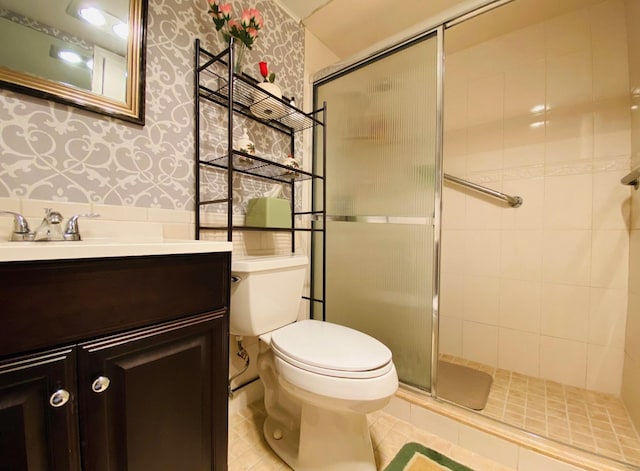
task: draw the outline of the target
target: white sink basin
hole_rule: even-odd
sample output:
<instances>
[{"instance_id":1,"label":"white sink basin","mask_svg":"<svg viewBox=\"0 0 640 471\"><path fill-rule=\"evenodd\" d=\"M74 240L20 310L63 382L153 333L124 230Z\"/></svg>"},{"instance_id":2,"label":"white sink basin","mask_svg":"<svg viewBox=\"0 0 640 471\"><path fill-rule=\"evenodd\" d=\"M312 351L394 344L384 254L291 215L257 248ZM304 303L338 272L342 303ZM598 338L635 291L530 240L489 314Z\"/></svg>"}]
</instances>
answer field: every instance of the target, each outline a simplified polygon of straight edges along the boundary
<instances>
[{"instance_id":1,"label":"white sink basin","mask_svg":"<svg viewBox=\"0 0 640 471\"><path fill-rule=\"evenodd\" d=\"M230 242L199 241L191 240L146 241L142 240L131 241L110 240L95 240L52 242L0 242L0 262L91 258L183 254L221 252L231 251L232 246Z\"/></svg>"}]
</instances>

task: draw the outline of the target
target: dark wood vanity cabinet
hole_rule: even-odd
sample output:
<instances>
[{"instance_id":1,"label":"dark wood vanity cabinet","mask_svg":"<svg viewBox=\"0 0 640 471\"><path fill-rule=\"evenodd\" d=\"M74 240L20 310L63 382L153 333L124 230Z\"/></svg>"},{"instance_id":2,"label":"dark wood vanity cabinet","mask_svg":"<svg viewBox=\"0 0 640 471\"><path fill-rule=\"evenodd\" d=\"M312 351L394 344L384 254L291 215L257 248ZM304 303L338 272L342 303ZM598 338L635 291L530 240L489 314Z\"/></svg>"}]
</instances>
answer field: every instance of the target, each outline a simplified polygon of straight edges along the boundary
<instances>
[{"instance_id":1,"label":"dark wood vanity cabinet","mask_svg":"<svg viewBox=\"0 0 640 471\"><path fill-rule=\"evenodd\" d=\"M78 426L76 410L72 398L77 397L75 376L76 366L75 348L63 348L36 355L22 357L0 363L0 471L47 470L79 470Z\"/></svg>"},{"instance_id":2,"label":"dark wood vanity cabinet","mask_svg":"<svg viewBox=\"0 0 640 471\"><path fill-rule=\"evenodd\" d=\"M226 424L226 418L213 409L213 378L219 371L219 364L214 361L215 344L229 342L223 325L216 313L139 332L130 336L102 339L81 345L78 352L78 375L83 469L94 471L126 470L131 471L166 470L210 470L214 457L213 438L226 431L226 427L214 431L214 425Z\"/></svg>"},{"instance_id":3,"label":"dark wood vanity cabinet","mask_svg":"<svg viewBox=\"0 0 640 471\"><path fill-rule=\"evenodd\" d=\"M72 317L62 312L54 318L69 320L69 329L50 329L74 340L58 348L53 337L52 347L31 353L4 355L0 361L0 471L149 471L184 471L227 470L228 288L230 253L188 255L119 260L125 265L133 263L136 277L125 280L143 290L150 289L149 283L158 280L149 272L147 277L139 278L147 268L153 272L173 268L182 271L184 292L177 291L170 281L159 288L163 293L139 293L158 309L145 309L145 315L130 313L130 322L119 329L108 328L113 318L126 319L121 313L113 313L118 303L107 298L103 314L95 307L94 320L106 316L105 322L92 324L91 331L114 332L95 336L74 332ZM67 261L60 262L62 271L81 268L86 280L99 280L104 291L95 294L94 304L102 303L106 280L98 275L100 260L83 267ZM16 326L25 324L7 311L8 329L0 329L0 350L8 342L11 328L17 334ZM184 299L182 315L178 311L167 320L165 304L176 306L177 300L202 289L211 293ZM27 346L41 341L43 326L38 325L35 334L22 338ZM1 285L7 280L8 264L0 264L0 289L4 298L7 293ZM157 322L145 320L142 327L138 326L141 317L152 317L155 311ZM111 285L120 291L123 280L111 281ZM118 263L111 259L106 264L114 268ZM33 264L32 269L43 268L42 264ZM186 289L185 281L193 283Z\"/></svg>"}]
</instances>

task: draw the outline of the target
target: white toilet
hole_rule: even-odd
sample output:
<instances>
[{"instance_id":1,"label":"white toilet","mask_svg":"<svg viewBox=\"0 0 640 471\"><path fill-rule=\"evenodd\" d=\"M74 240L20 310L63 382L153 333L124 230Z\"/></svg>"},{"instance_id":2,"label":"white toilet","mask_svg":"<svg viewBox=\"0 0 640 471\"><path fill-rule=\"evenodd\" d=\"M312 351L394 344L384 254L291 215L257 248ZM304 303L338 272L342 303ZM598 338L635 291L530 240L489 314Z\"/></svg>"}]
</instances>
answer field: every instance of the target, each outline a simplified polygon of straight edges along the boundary
<instances>
[{"instance_id":1,"label":"white toilet","mask_svg":"<svg viewBox=\"0 0 640 471\"><path fill-rule=\"evenodd\" d=\"M308 261L307 256L293 255L280 257L256 257L232 261L232 276L230 326L231 334L241 336L259 336L261 342L258 360L259 373L264 385L267 416L264 426L265 438L275 453L296 471L318 470L335 471L376 471L366 414L384 408L397 389L398 381L390 350L374 338L349 328L321 321L307 320L296 322Z\"/></svg>"}]
</instances>

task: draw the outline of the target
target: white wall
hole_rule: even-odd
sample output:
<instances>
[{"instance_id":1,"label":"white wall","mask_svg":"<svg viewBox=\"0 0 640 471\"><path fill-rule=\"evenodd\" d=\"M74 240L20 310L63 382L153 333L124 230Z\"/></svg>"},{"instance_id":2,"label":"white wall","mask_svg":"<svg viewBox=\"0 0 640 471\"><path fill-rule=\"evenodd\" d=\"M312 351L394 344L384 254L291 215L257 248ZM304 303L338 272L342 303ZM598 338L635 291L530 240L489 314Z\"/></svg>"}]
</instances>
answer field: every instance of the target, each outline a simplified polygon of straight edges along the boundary
<instances>
[{"instance_id":1,"label":"white wall","mask_svg":"<svg viewBox=\"0 0 640 471\"><path fill-rule=\"evenodd\" d=\"M445 184L444 191L440 352L529 375L618 395L621 386L627 301L629 242L629 188L618 183L630 166L630 114L626 27L623 0L609 0L446 55L444 161L444 171L510 194L522 196L525 204L514 209ZM465 28L464 22L448 35Z\"/></svg>"}]
</instances>

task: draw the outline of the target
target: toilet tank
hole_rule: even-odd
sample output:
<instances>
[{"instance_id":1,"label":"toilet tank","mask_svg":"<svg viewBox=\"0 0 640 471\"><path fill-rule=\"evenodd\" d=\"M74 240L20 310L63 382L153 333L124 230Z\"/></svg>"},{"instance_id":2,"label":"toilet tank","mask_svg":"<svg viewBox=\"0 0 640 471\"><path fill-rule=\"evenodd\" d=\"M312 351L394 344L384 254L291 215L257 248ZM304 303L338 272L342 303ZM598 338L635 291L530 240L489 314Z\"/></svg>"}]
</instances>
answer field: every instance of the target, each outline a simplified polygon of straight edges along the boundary
<instances>
[{"instance_id":1,"label":"toilet tank","mask_svg":"<svg viewBox=\"0 0 640 471\"><path fill-rule=\"evenodd\" d=\"M305 276L308 263L308 258L304 255L252 257L232 259L232 272L230 318L230 333L234 335L251 336L257 336L296 321L303 291Z\"/></svg>"}]
</instances>

